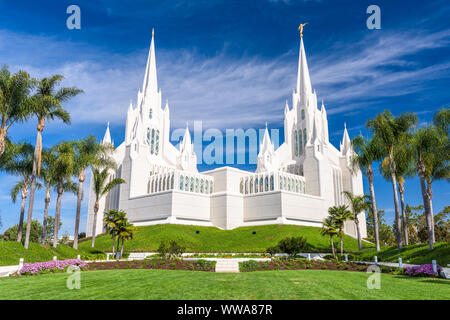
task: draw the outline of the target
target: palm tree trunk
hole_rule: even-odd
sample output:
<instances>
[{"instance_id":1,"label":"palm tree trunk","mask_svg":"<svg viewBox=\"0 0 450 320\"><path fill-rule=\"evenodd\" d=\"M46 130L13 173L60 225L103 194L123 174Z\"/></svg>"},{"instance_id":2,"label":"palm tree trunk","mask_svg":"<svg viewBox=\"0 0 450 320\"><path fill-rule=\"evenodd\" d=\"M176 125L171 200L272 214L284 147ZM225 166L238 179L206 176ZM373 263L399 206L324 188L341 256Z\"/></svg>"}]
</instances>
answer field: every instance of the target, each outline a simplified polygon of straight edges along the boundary
<instances>
[{"instance_id":1,"label":"palm tree trunk","mask_svg":"<svg viewBox=\"0 0 450 320\"><path fill-rule=\"evenodd\" d=\"M393 190L394 200L395 213L396 231L396 237L399 251L403 248L402 235L401 228L400 211L398 198L397 187L397 180L395 174L395 168L391 168L391 181ZM393 162L391 159L391 163Z\"/></svg>"},{"instance_id":2,"label":"palm tree trunk","mask_svg":"<svg viewBox=\"0 0 450 320\"><path fill-rule=\"evenodd\" d=\"M124 238L122 238L122 241L120 254L120 258L122 258L123 254L124 246Z\"/></svg>"},{"instance_id":3,"label":"palm tree trunk","mask_svg":"<svg viewBox=\"0 0 450 320\"><path fill-rule=\"evenodd\" d=\"M83 191L83 184L85 180L84 168L80 169L80 173L78 178L79 182L77 200L76 216L75 225L74 238L73 247L74 249L78 249L78 238L79 228L80 218L81 206Z\"/></svg>"},{"instance_id":4,"label":"palm tree trunk","mask_svg":"<svg viewBox=\"0 0 450 320\"><path fill-rule=\"evenodd\" d=\"M41 239L41 243L44 244L46 240L47 236L47 227L48 211L50 200L50 188L49 186L46 190L45 203L44 213L43 224L42 235Z\"/></svg>"},{"instance_id":5,"label":"palm tree trunk","mask_svg":"<svg viewBox=\"0 0 450 320\"><path fill-rule=\"evenodd\" d=\"M357 235L358 243L358 247L359 251L362 250L362 241L361 237L359 224L359 220L356 218L354 221L355 223Z\"/></svg>"},{"instance_id":6,"label":"palm tree trunk","mask_svg":"<svg viewBox=\"0 0 450 320\"><path fill-rule=\"evenodd\" d=\"M421 188L422 195L424 206L426 225L427 223L427 228L429 247L430 250L433 250L434 248L433 236L431 226L430 219L431 211L429 197L426 186L424 172L425 174L425 165L424 167L423 161L419 161L418 172Z\"/></svg>"},{"instance_id":7,"label":"palm tree trunk","mask_svg":"<svg viewBox=\"0 0 450 320\"><path fill-rule=\"evenodd\" d=\"M27 178L24 182L24 185L22 189L22 197L21 210L19 219L18 232L17 238L17 242L21 242L22 241L23 225L26 202L26 199L28 195L28 183Z\"/></svg>"},{"instance_id":8,"label":"palm tree trunk","mask_svg":"<svg viewBox=\"0 0 450 320\"><path fill-rule=\"evenodd\" d=\"M96 201L94 207L93 228L92 226L92 238L91 247L94 248L95 244L96 229L97 219L97 214L99 209L99 205L98 201Z\"/></svg>"},{"instance_id":9,"label":"palm tree trunk","mask_svg":"<svg viewBox=\"0 0 450 320\"><path fill-rule=\"evenodd\" d=\"M60 216L61 203L63 192L63 181L61 180L59 184L58 190L57 195L58 193L57 199L55 215L54 227L53 246L55 248L57 247L58 235L59 228Z\"/></svg>"},{"instance_id":10,"label":"palm tree trunk","mask_svg":"<svg viewBox=\"0 0 450 320\"><path fill-rule=\"evenodd\" d=\"M380 251L379 235L378 214L377 206L375 196L373 180L373 172L371 167L370 165L367 171L367 175L369 183L369 188L372 207L373 217L374 231L374 235L376 247L376 251Z\"/></svg>"},{"instance_id":11,"label":"palm tree trunk","mask_svg":"<svg viewBox=\"0 0 450 320\"><path fill-rule=\"evenodd\" d=\"M340 252L342 256L343 254L343 237L342 232L344 231L341 231L340 240Z\"/></svg>"},{"instance_id":12,"label":"palm tree trunk","mask_svg":"<svg viewBox=\"0 0 450 320\"><path fill-rule=\"evenodd\" d=\"M330 240L332 252L334 258L336 258L335 250L334 249L334 245L331 233L330 235Z\"/></svg>"},{"instance_id":13,"label":"palm tree trunk","mask_svg":"<svg viewBox=\"0 0 450 320\"><path fill-rule=\"evenodd\" d=\"M402 181L400 182L399 180L399 190L401 203L402 219L403 236L404 236L405 243L406 247L409 243L408 230L408 229L406 213L405 209L404 192L405 191L404 186L404 182Z\"/></svg>"},{"instance_id":14,"label":"palm tree trunk","mask_svg":"<svg viewBox=\"0 0 450 320\"><path fill-rule=\"evenodd\" d=\"M430 209L430 213L429 217L430 221L430 225L432 232L432 240L434 244L436 242L435 237L434 218L433 208L432 203L433 194L432 189L432 183L431 179L427 179L427 190L429 205Z\"/></svg>"},{"instance_id":15,"label":"palm tree trunk","mask_svg":"<svg viewBox=\"0 0 450 320\"><path fill-rule=\"evenodd\" d=\"M37 127L36 145L35 146L33 164L30 194L28 211L27 222L27 226L24 247L28 249L31 230L31 224L33 209L35 192L36 188L36 179L38 168L38 163L42 146L42 132L44 127L43 123L44 122L40 120Z\"/></svg>"},{"instance_id":16,"label":"palm tree trunk","mask_svg":"<svg viewBox=\"0 0 450 320\"><path fill-rule=\"evenodd\" d=\"M115 235L113 231L112 237L113 243L112 248L112 252L114 256L115 250Z\"/></svg>"},{"instance_id":17,"label":"palm tree trunk","mask_svg":"<svg viewBox=\"0 0 450 320\"><path fill-rule=\"evenodd\" d=\"M6 145L6 128L2 127L1 129L0 127L0 156L4 153Z\"/></svg>"}]
</instances>

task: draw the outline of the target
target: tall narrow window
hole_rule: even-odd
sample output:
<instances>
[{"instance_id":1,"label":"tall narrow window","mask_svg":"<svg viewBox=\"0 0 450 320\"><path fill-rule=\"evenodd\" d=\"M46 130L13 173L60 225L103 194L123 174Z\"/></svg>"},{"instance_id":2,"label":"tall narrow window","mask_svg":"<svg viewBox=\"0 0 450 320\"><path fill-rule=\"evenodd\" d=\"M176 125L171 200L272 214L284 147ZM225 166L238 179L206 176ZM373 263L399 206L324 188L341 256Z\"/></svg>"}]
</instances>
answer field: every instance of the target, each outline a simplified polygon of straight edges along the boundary
<instances>
[{"instance_id":1,"label":"tall narrow window","mask_svg":"<svg viewBox=\"0 0 450 320\"><path fill-rule=\"evenodd\" d=\"M299 152L300 156L303 155L303 144L302 131L300 130L298 131L299 145Z\"/></svg>"},{"instance_id":2,"label":"tall narrow window","mask_svg":"<svg viewBox=\"0 0 450 320\"><path fill-rule=\"evenodd\" d=\"M155 154L158 155L159 153L159 130L157 130L156 133L155 151Z\"/></svg>"},{"instance_id":3,"label":"tall narrow window","mask_svg":"<svg viewBox=\"0 0 450 320\"><path fill-rule=\"evenodd\" d=\"M203 193L204 191L204 181L205 180L201 179L200 184L200 193Z\"/></svg>"},{"instance_id":4,"label":"tall narrow window","mask_svg":"<svg viewBox=\"0 0 450 320\"><path fill-rule=\"evenodd\" d=\"M270 180L270 190L273 191L274 189L274 177L275 176L271 175Z\"/></svg>"},{"instance_id":5,"label":"tall narrow window","mask_svg":"<svg viewBox=\"0 0 450 320\"><path fill-rule=\"evenodd\" d=\"M249 193L253 193L253 178L250 178L250 182Z\"/></svg>"},{"instance_id":6,"label":"tall narrow window","mask_svg":"<svg viewBox=\"0 0 450 320\"><path fill-rule=\"evenodd\" d=\"M304 128L303 131L303 135L304 141L303 142L305 146L307 142L307 135L306 128Z\"/></svg>"},{"instance_id":7,"label":"tall narrow window","mask_svg":"<svg viewBox=\"0 0 450 320\"><path fill-rule=\"evenodd\" d=\"M305 118L305 111L303 108L301 111L301 119L304 120Z\"/></svg>"},{"instance_id":8,"label":"tall narrow window","mask_svg":"<svg viewBox=\"0 0 450 320\"><path fill-rule=\"evenodd\" d=\"M155 136L155 131L156 130L152 129L151 134L151 154L154 154L154 150Z\"/></svg>"},{"instance_id":9,"label":"tall narrow window","mask_svg":"<svg viewBox=\"0 0 450 320\"><path fill-rule=\"evenodd\" d=\"M180 176L180 182L179 189L182 190L183 190L184 181L183 180L183 176Z\"/></svg>"},{"instance_id":10,"label":"tall narrow window","mask_svg":"<svg viewBox=\"0 0 450 320\"><path fill-rule=\"evenodd\" d=\"M191 178L190 183L190 192L193 192L194 190L194 178Z\"/></svg>"},{"instance_id":11,"label":"tall narrow window","mask_svg":"<svg viewBox=\"0 0 450 320\"><path fill-rule=\"evenodd\" d=\"M200 179L196 178L195 187L195 192L199 192L199 180Z\"/></svg>"},{"instance_id":12,"label":"tall narrow window","mask_svg":"<svg viewBox=\"0 0 450 320\"><path fill-rule=\"evenodd\" d=\"M297 130L294 130L294 138L295 152L295 156L298 156L298 141Z\"/></svg>"},{"instance_id":13,"label":"tall narrow window","mask_svg":"<svg viewBox=\"0 0 450 320\"><path fill-rule=\"evenodd\" d=\"M189 191L189 177L186 177L185 182L185 186L184 190L187 191Z\"/></svg>"},{"instance_id":14,"label":"tall narrow window","mask_svg":"<svg viewBox=\"0 0 450 320\"><path fill-rule=\"evenodd\" d=\"M260 189L260 192L263 192L264 191L263 184L263 177L261 177L260 180L260 187L259 185Z\"/></svg>"},{"instance_id":15,"label":"tall narrow window","mask_svg":"<svg viewBox=\"0 0 450 320\"><path fill-rule=\"evenodd\" d=\"M205 193L207 194L209 190L209 182L207 179L205 182Z\"/></svg>"},{"instance_id":16,"label":"tall narrow window","mask_svg":"<svg viewBox=\"0 0 450 320\"><path fill-rule=\"evenodd\" d=\"M152 119L152 110L150 107L149 114L149 119Z\"/></svg>"},{"instance_id":17,"label":"tall narrow window","mask_svg":"<svg viewBox=\"0 0 450 320\"><path fill-rule=\"evenodd\" d=\"M244 185L243 179L241 179L240 184L240 193L243 194L243 183Z\"/></svg>"}]
</instances>

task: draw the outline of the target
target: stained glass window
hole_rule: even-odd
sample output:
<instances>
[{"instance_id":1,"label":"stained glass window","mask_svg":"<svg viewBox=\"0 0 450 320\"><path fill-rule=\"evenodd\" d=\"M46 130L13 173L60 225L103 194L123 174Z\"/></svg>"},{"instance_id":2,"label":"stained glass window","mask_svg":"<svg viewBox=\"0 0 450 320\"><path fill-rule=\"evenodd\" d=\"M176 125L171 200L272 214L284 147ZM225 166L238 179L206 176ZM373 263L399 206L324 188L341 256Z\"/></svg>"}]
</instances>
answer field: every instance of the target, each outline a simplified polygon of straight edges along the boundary
<instances>
[{"instance_id":1,"label":"stained glass window","mask_svg":"<svg viewBox=\"0 0 450 320\"><path fill-rule=\"evenodd\" d=\"M178 189L183 190L183 182L184 184L183 180L183 176L180 176L180 187L179 185L180 188Z\"/></svg>"}]
</instances>

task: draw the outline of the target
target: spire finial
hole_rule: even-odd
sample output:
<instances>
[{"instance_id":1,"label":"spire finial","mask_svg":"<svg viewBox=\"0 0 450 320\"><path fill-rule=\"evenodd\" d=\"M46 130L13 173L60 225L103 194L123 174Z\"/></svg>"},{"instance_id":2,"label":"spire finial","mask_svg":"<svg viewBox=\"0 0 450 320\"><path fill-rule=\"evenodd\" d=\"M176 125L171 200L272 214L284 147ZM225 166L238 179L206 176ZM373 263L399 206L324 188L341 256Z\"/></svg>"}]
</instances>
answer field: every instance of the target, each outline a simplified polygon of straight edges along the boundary
<instances>
[{"instance_id":1,"label":"spire finial","mask_svg":"<svg viewBox=\"0 0 450 320\"><path fill-rule=\"evenodd\" d=\"M265 124L267 130L268 127L268 122L266 120Z\"/></svg>"},{"instance_id":2,"label":"spire finial","mask_svg":"<svg viewBox=\"0 0 450 320\"><path fill-rule=\"evenodd\" d=\"M154 28L152 28L152 38L154 38L154 32L155 34L154 29Z\"/></svg>"},{"instance_id":3,"label":"spire finial","mask_svg":"<svg viewBox=\"0 0 450 320\"><path fill-rule=\"evenodd\" d=\"M346 130L346 122L344 122L344 127Z\"/></svg>"},{"instance_id":4,"label":"spire finial","mask_svg":"<svg viewBox=\"0 0 450 320\"><path fill-rule=\"evenodd\" d=\"M308 23L307 21L306 23L300 24L299 28L298 29L300 32L300 36L302 39L303 35L303 27L307 25Z\"/></svg>"}]
</instances>

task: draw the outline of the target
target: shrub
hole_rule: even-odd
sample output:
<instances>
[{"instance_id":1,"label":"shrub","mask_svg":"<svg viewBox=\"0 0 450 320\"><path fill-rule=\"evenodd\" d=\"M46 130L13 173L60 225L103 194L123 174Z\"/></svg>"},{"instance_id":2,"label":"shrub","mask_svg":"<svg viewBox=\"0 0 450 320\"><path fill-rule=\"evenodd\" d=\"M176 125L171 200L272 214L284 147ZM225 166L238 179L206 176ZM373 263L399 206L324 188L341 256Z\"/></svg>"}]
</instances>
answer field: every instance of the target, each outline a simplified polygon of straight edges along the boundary
<instances>
[{"instance_id":1,"label":"shrub","mask_svg":"<svg viewBox=\"0 0 450 320\"><path fill-rule=\"evenodd\" d=\"M159 247L158 250L157 250L161 258L168 258L170 259L174 257L180 256L184 252L185 248L177 243L176 241L171 241L169 245L168 246L165 242L161 242Z\"/></svg>"},{"instance_id":2,"label":"shrub","mask_svg":"<svg viewBox=\"0 0 450 320\"><path fill-rule=\"evenodd\" d=\"M260 264L257 261L253 260L247 260L249 261L244 261L241 263L240 264L240 269L243 271L254 271L259 269L260 268Z\"/></svg>"},{"instance_id":3,"label":"shrub","mask_svg":"<svg viewBox=\"0 0 450 320\"><path fill-rule=\"evenodd\" d=\"M405 267L405 271L407 275L414 276L435 276L435 273L433 272L433 268L432 264L422 264L424 265L409 267ZM437 271L438 275L442 270L442 267L439 265L437 265Z\"/></svg>"},{"instance_id":4,"label":"shrub","mask_svg":"<svg viewBox=\"0 0 450 320\"><path fill-rule=\"evenodd\" d=\"M305 238L301 237L291 237L283 239L282 239L278 244L277 246L270 248L269 247L266 251L271 254L276 253L285 253L292 257L295 256L307 247L307 241Z\"/></svg>"}]
</instances>

